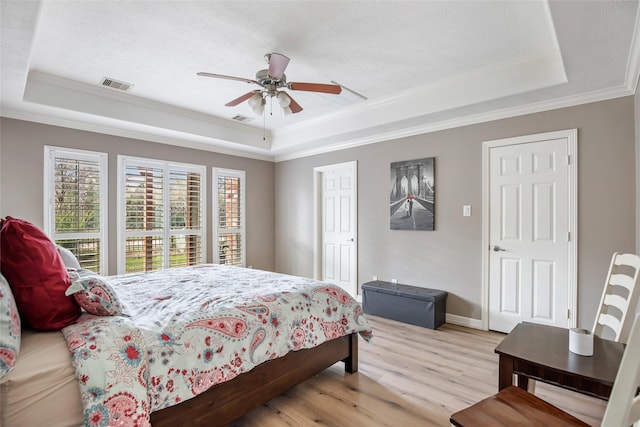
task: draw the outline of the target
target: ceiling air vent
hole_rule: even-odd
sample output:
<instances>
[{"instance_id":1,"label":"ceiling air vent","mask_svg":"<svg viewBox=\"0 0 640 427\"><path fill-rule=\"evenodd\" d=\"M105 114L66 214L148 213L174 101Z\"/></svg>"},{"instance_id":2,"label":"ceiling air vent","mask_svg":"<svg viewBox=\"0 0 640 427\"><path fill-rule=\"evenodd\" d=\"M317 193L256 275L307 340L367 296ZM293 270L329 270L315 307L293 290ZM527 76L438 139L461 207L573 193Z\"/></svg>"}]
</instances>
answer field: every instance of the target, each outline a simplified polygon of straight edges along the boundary
<instances>
[{"instance_id":1,"label":"ceiling air vent","mask_svg":"<svg viewBox=\"0 0 640 427\"><path fill-rule=\"evenodd\" d=\"M242 115L237 115L231 118L234 120L241 122L245 122L253 120L253 118Z\"/></svg>"},{"instance_id":2,"label":"ceiling air vent","mask_svg":"<svg viewBox=\"0 0 640 427\"><path fill-rule=\"evenodd\" d=\"M105 77L101 82L101 85L120 90L125 91L126 91L135 85L124 82Z\"/></svg>"}]
</instances>

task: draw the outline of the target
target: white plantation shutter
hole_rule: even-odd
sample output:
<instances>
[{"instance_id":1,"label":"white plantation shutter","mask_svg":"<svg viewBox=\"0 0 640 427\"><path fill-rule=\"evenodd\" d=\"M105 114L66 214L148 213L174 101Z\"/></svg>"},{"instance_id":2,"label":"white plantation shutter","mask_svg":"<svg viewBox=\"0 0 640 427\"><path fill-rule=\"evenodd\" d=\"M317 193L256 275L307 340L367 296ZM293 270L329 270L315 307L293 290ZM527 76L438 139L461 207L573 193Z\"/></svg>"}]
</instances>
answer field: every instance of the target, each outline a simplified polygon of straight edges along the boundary
<instances>
[{"instance_id":1,"label":"white plantation shutter","mask_svg":"<svg viewBox=\"0 0 640 427\"><path fill-rule=\"evenodd\" d=\"M45 231L55 243L68 249L76 256L82 268L88 269L101 274L107 274L106 232L107 168L107 154L95 152L45 146Z\"/></svg>"},{"instance_id":2,"label":"white plantation shutter","mask_svg":"<svg viewBox=\"0 0 640 427\"><path fill-rule=\"evenodd\" d=\"M118 272L123 273L158 270L164 268L196 265L205 262L206 256L204 242L205 222L203 218L205 198L204 181L206 170L204 166L182 164L119 156L119 231L121 235L120 242Z\"/></svg>"},{"instance_id":3,"label":"white plantation shutter","mask_svg":"<svg viewBox=\"0 0 640 427\"><path fill-rule=\"evenodd\" d=\"M125 168L126 219L126 227L127 231L143 230L149 231L154 230L161 230L164 225L163 217L164 171L162 167L153 167L146 165L135 165L127 164Z\"/></svg>"},{"instance_id":4,"label":"white plantation shutter","mask_svg":"<svg viewBox=\"0 0 640 427\"><path fill-rule=\"evenodd\" d=\"M245 172L236 170L214 169L214 178L216 185L214 197L216 202L215 212L217 213L215 242L217 240L216 262L222 264L245 266L246 262L245 237Z\"/></svg>"},{"instance_id":5,"label":"white plantation shutter","mask_svg":"<svg viewBox=\"0 0 640 427\"><path fill-rule=\"evenodd\" d=\"M163 234L164 224L164 168L162 164L133 162L124 164L125 249L125 273L133 272L158 270L164 268L164 238Z\"/></svg>"},{"instance_id":6,"label":"white plantation shutter","mask_svg":"<svg viewBox=\"0 0 640 427\"><path fill-rule=\"evenodd\" d=\"M201 232L203 228L202 220L203 208L201 201L203 200L202 185L203 176L201 174L173 168L170 172L170 188L169 192L170 206L170 237L171 241L170 248L170 266L175 267L199 264L203 256Z\"/></svg>"}]
</instances>

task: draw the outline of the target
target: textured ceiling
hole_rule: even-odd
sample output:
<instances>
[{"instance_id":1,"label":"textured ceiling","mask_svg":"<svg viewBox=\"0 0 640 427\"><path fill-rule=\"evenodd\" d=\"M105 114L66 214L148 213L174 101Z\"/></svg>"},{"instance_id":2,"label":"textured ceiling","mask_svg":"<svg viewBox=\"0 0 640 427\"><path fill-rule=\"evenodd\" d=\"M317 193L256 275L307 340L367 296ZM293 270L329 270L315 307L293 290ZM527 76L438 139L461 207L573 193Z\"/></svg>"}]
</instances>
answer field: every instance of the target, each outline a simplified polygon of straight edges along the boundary
<instances>
[{"instance_id":1,"label":"textured ceiling","mask_svg":"<svg viewBox=\"0 0 640 427\"><path fill-rule=\"evenodd\" d=\"M1 113L5 116L262 158L281 159L471 122L632 94L638 78L638 1L354 1L2 1ZM340 95L322 95L299 91L288 91L305 110L285 117L277 103L268 104L264 116L255 116L246 103L230 108L223 104L257 87L243 82L195 76L202 71L254 79L256 71L267 67L263 56L276 51L292 58L286 71L288 81L327 83L334 81L365 96L366 100ZM127 93L99 86L104 76L134 85ZM251 118L242 123L231 119L238 114Z\"/></svg>"}]
</instances>

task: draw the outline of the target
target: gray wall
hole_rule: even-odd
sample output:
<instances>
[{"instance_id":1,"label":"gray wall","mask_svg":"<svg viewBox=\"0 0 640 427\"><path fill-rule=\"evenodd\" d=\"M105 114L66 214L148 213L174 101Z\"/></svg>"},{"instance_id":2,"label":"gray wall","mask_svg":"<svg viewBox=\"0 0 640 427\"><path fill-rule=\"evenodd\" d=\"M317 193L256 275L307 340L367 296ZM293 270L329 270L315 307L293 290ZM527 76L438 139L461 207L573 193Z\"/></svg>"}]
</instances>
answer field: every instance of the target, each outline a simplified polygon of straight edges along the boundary
<instances>
[{"instance_id":1,"label":"gray wall","mask_svg":"<svg viewBox=\"0 0 640 427\"><path fill-rule=\"evenodd\" d=\"M39 226L43 226L43 145L49 145L107 152L109 156L109 202L111 213L109 221L110 273L115 273L116 154L123 154L245 170L247 174L247 263L256 267L309 277L313 276L313 167L353 160L358 160L358 183L359 283L370 281L372 274L387 280L393 278L405 283L449 290L448 313L474 319L481 318L481 163L482 141L578 127L579 185L579 326L590 328L612 251L634 252L636 247L636 197L637 193L635 125L640 121L634 113L634 103L640 103L635 96L431 133L276 164L198 150L184 149L166 145L9 119L0 118L0 216L10 215L26 219ZM389 231L388 206L389 162L436 156L437 207L435 232ZM473 205L473 217L462 217L463 204ZM209 222L208 257L212 259L211 226ZM208 215L211 220L211 200L208 196ZM210 176L207 185L209 196L212 189Z\"/></svg>"},{"instance_id":2,"label":"gray wall","mask_svg":"<svg viewBox=\"0 0 640 427\"><path fill-rule=\"evenodd\" d=\"M44 205L43 184L44 145L108 152L109 208L109 274L116 274L116 239L117 155L121 154L202 165L207 166L207 255L209 263L213 260L212 243L212 190L211 167L221 167L246 171L247 213L246 217L247 235L247 264L262 269L271 270L275 269L274 236L275 209L274 180L274 163L197 150L189 149L143 141L40 124L17 120L2 118L0 124L0 217L9 215L27 220L43 228Z\"/></svg>"},{"instance_id":3,"label":"gray wall","mask_svg":"<svg viewBox=\"0 0 640 427\"><path fill-rule=\"evenodd\" d=\"M577 128L579 165L578 326L591 328L612 253L616 251L634 252L636 243L636 204L634 96L446 130L278 163L276 169L276 271L305 276L313 276L313 167L354 160L358 161L358 283L367 282L376 274L381 281L395 278L404 283L447 290L450 294L447 303L447 313L474 319L481 318L482 141L559 130ZM432 156L436 157L436 231L389 231L389 164L392 162ZM472 217L462 217L462 207L465 203L472 205Z\"/></svg>"}]
</instances>

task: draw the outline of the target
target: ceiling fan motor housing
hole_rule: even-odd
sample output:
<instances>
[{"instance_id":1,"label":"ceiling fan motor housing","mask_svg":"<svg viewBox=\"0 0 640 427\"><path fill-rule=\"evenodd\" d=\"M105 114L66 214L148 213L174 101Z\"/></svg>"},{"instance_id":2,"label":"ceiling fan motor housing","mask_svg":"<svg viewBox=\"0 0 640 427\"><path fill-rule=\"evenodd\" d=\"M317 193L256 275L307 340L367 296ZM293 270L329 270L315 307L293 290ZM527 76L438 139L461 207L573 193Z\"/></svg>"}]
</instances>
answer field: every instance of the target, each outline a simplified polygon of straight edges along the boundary
<instances>
[{"instance_id":1,"label":"ceiling fan motor housing","mask_svg":"<svg viewBox=\"0 0 640 427\"><path fill-rule=\"evenodd\" d=\"M273 89L282 87L286 87L286 75L282 73L282 77L279 79L275 79L271 78L268 74L268 69L264 69L256 72L256 81L259 85L268 89L272 89L270 87L271 85Z\"/></svg>"}]
</instances>

